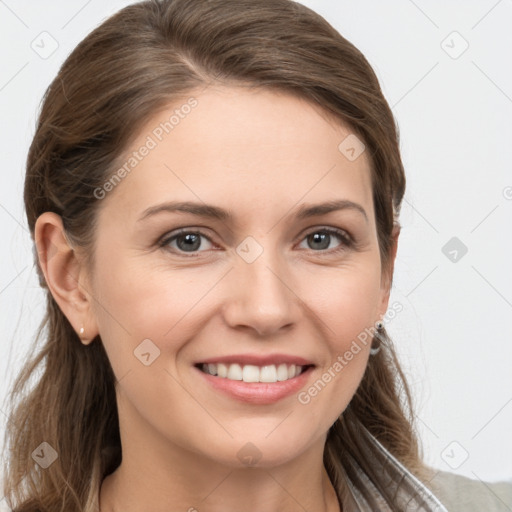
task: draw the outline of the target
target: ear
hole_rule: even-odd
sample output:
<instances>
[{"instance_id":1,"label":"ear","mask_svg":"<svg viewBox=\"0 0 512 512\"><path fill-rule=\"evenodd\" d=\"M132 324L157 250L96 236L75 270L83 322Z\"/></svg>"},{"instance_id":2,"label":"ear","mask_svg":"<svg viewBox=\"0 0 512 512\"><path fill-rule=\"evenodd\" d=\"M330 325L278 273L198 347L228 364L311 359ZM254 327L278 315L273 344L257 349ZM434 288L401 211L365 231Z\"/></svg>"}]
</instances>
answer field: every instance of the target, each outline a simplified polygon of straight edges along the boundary
<instances>
[{"instance_id":1,"label":"ear","mask_svg":"<svg viewBox=\"0 0 512 512\"><path fill-rule=\"evenodd\" d=\"M381 302L379 308L379 318L383 318L386 312L388 307L394 270L394 266L396 258L398 244L398 240L400 232L400 225L395 222L392 233L392 246L391 244L388 264L388 268L384 269L381 282Z\"/></svg>"},{"instance_id":2,"label":"ear","mask_svg":"<svg viewBox=\"0 0 512 512\"><path fill-rule=\"evenodd\" d=\"M49 289L54 299L85 345L89 343L99 334L92 306L92 297L87 291L89 279L85 266L79 259L77 252L74 250L66 236L61 217L53 212L45 212L39 216L36 222L34 235L38 256L39 263ZM79 332L83 326L84 332Z\"/></svg>"}]
</instances>

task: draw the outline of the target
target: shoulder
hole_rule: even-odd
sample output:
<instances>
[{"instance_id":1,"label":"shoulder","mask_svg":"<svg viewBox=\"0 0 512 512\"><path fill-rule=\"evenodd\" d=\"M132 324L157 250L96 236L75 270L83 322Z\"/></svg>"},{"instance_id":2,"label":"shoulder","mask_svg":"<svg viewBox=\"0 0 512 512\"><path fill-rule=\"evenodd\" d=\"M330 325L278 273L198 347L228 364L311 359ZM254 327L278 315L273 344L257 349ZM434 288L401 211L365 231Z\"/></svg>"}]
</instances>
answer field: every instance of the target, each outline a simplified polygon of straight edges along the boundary
<instances>
[{"instance_id":1,"label":"shoulder","mask_svg":"<svg viewBox=\"0 0 512 512\"><path fill-rule=\"evenodd\" d=\"M436 471L434 475L426 484L433 491L436 496L445 506L449 512L509 512L512 508L512 480L493 483L467 477L453 473L442 471Z\"/></svg>"}]
</instances>

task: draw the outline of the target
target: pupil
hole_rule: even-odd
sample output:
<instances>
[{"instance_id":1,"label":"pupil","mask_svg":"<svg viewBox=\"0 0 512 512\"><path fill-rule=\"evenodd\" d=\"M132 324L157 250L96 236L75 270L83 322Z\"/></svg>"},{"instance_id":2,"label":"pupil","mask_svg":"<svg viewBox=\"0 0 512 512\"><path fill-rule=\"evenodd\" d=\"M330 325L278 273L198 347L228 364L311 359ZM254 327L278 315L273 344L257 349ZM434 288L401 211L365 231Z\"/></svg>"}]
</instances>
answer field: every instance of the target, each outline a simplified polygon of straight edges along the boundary
<instances>
[{"instance_id":1,"label":"pupil","mask_svg":"<svg viewBox=\"0 0 512 512\"><path fill-rule=\"evenodd\" d=\"M185 234L187 235L183 235L180 239L182 240L186 240L186 244L183 247L187 250L194 250L199 248L200 244L200 239L198 235L196 234Z\"/></svg>"},{"instance_id":2,"label":"pupil","mask_svg":"<svg viewBox=\"0 0 512 512\"><path fill-rule=\"evenodd\" d=\"M323 249L327 248L329 244L328 242L329 235L325 233L314 233L312 236L314 241L317 242L321 242L323 241L324 243L322 247L319 248ZM326 242L327 240L327 243L324 242Z\"/></svg>"}]
</instances>

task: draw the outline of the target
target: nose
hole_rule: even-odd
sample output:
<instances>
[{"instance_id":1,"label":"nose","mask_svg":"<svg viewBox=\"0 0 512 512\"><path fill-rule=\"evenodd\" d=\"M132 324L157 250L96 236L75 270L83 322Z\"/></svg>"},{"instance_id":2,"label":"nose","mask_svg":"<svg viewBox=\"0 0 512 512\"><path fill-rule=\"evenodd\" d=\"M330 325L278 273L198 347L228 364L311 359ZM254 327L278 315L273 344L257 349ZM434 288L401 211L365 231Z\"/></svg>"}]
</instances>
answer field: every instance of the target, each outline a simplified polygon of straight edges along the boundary
<instances>
[{"instance_id":1,"label":"nose","mask_svg":"<svg viewBox=\"0 0 512 512\"><path fill-rule=\"evenodd\" d=\"M296 284L291 272L287 271L285 263L270 255L270 250L265 250L254 262L248 263L241 258L236 262L235 267L229 274L229 296L224 308L224 317L229 326L236 329L252 330L260 336L270 336L292 326L297 323L300 313L300 300Z\"/></svg>"}]
</instances>

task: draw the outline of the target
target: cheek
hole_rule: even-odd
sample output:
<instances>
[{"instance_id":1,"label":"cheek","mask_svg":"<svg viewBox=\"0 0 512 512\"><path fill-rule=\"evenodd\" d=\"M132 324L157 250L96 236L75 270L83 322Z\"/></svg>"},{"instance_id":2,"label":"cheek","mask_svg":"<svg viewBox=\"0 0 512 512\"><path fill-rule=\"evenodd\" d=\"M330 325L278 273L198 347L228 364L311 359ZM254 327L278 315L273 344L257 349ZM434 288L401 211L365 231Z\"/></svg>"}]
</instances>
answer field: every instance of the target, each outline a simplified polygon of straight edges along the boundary
<instances>
[{"instance_id":1,"label":"cheek","mask_svg":"<svg viewBox=\"0 0 512 512\"><path fill-rule=\"evenodd\" d=\"M94 293L97 298L95 312L101 337L116 375L125 373L140 364L134 356L148 348L153 358L159 351L172 354L180 349L180 340L186 340L194 334L197 322L190 321L201 311L201 306L207 302L202 300L214 286L219 277L211 273L168 271L148 268L142 265L137 265L136 261L124 262L120 259L115 260L104 258L104 263L96 273ZM155 359L155 363L162 362Z\"/></svg>"},{"instance_id":2,"label":"cheek","mask_svg":"<svg viewBox=\"0 0 512 512\"><path fill-rule=\"evenodd\" d=\"M326 342L324 348L327 349L322 366L318 371L316 380L298 396L299 402L305 406L317 410L325 428L329 427L346 407L357 390L366 369L374 330L374 324L377 319L378 306L381 296L378 260L376 265L347 269L342 272L331 274L330 279L317 279L317 284L323 285L307 292L317 306L315 311L322 322Z\"/></svg>"},{"instance_id":3,"label":"cheek","mask_svg":"<svg viewBox=\"0 0 512 512\"><path fill-rule=\"evenodd\" d=\"M345 351L352 340L358 338L360 334L365 332L377 322L377 308L380 298L380 289L377 282L372 281L359 280L358 282L346 283L338 292L338 300L331 307L336 309L331 311L334 332L340 334L337 338L336 349Z\"/></svg>"},{"instance_id":4,"label":"cheek","mask_svg":"<svg viewBox=\"0 0 512 512\"><path fill-rule=\"evenodd\" d=\"M361 333L373 326L378 319L378 312L381 299L381 295L379 265L378 260L372 264L354 266L336 270L331 268L329 273L310 280L303 293L312 307L323 322L331 345L331 349L344 351L352 339L357 337Z\"/></svg>"}]
</instances>

